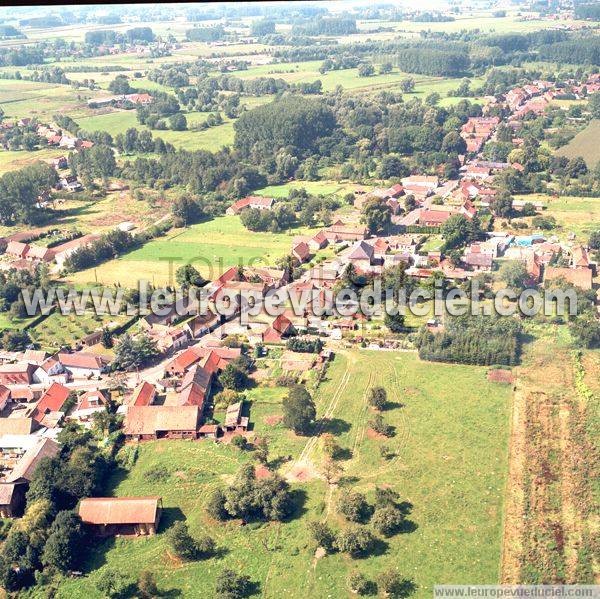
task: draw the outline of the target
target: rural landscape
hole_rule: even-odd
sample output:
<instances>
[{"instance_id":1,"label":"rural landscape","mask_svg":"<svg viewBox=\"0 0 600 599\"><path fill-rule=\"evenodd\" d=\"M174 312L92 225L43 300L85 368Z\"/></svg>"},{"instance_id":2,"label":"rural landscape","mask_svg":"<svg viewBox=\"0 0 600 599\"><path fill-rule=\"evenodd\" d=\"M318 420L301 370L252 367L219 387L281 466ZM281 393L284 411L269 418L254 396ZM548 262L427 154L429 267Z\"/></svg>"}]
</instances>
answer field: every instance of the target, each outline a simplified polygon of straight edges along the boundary
<instances>
[{"instance_id":1,"label":"rural landscape","mask_svg":"<svg viewBox=\"0 0 600 599\"><path fill-rule=\"evenodd\" d=\"M589 0L476 0L469 2L337 1L180 3L12 6L0 7L0 597L33 599L434 597L449 585L563 585L599 590L600 581L600 3Z\"/></svg>"}]
</instances>

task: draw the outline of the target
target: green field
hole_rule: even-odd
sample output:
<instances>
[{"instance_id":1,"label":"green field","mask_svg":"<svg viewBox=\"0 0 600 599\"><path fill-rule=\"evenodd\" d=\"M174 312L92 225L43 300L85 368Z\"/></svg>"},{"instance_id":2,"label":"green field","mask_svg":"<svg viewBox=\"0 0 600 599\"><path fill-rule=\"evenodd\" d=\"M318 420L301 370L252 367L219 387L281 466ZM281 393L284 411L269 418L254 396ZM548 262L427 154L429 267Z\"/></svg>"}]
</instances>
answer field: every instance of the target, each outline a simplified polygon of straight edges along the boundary
<instances>
[{"instance_id":1,"label":"green field","mask_svg":"<svg viewBox=\"0 0 600 599\"><path fill-rule=\"evenodd\" d=\"M224 124L201 131L188 130L184 131L158 130L152 131L154 137L159 137L179 148L183 148L190 151L199 150L216 150L220 147L232 144L234 137L233 122L225 119ZM77 121L84 130L91 131L106 131L114 136L120 133L124 133L128 128L133 127L144 131L147 127L138 123L135 111L122 110L81 118ZM193 112L184 114L188 120L188 128L206 120L208 113Z\"/></svg>"},{"instance_id":2,"label":"green field","mask_svg":"<svg viewBox=\"0 0 600 599\"><path fill-rule=\"evenodd\" d=\"M514 195L516 199L528 201L541 201L546 202L547 208L543 211L543 215L553 216L561 229L555 233L564 238L572 231L576 234L580 242L586 242L590 232L597 230L597 224L600 220L600 198L587 198L568 196L563 196L555 198L545 194L530 194L528 195Z\"/></svg>"},{"instance_id":3,"label":"green field","mask_svg":"<svg viewBox=\"0 0 600 599\"><path fill-rule=\"evenodd\" d=\"M383 570L392 567L416 585L414 597L430 597L435 583L498 583L504 486L506 482L509 388L488 383L484 368L420 362L414 353L353 351L337 357L316 396L319 415L329 408L338 442L353 453L344 463L344 476L339 486L330 488L318 477L292 486L298 491L299 506L297 514L289 523L240 526L234 522L222 524L209 520L203 509L209 491L225 483L250 456L231 447L205 442L167 441L141 444L137 462L126 476L118 472L111 485L116 496L160 494L167 509L161 533L176 519L185 518L194 534L211 533L226 554L203 562L180 563L169 556L164 533L148 539L120 539L105 541L92 553L88 566L92 573L82 579L65 581L56 597L99 599L94 582L105 567L117 568L134 576L144 567L153 570L162 591L180 592L182 597L196 597L201 587L203 595L211 596L215 577L225 566L249 575L259 585L258 594L263 597L347 597L346 578L356 568L372 580ZM315 559L313 542L307 537L306 522L325 518L334 529L346 526L334 507L340 494L348 489L365 492L371 502L376 485L388 484L413 506L408 531L385 540L379 555L356 560L337 554ZM252 393L251 419L257 434L270 437L271 460L290 454L296 457L307 442L276 425L267 425L266 417L280 414L279 395L268 392L262 402L260 389ZM391 406L383 415L396 429L396 435L385 442L397 455L387 462L380 457L378 447L382 442L366 435L366 423L370 417L364 401L365 390L379 384L386 386ZM150 484L144 474L153 466L163 465L171 472L167 480ZM322 463L319 444L307 451L307 461L316 465ZM290 470L290 465L283 463L282 474Z\"/></svg>"},{"instance_id":4,"label":"green field","mask_svg":"<svg viewBox=\"0 0 600 599\"><path fill-rule=\"evenodd\" d=\"M568 144L557 150L557 154L571 158L582 156L589 168L595 167L600 160L600 148L598 141L600 134L600 120L592 120L586 128L575 136Z\"/></svg>"},{"instance_id":5,"label":"green field","mask_svg":"<svg viewBox=\"0 0 600 599\"><path fill-rule=\"evenodd\" d=\"M288 196L290 191L294 189L305 189L310 195L342 195L353 190L355 185L341 184L335 181L296 181L280 185L275 185L269 186L256 190L255 194L267 197L284 198Z\"/></svg>"},{"instance_id":6,"label":"green field","mask_svg":"<svg viewBox=\"0 0 600 599\"><path fill-rule=\"evenodd\" d=\"M238 216L224 216L205 223L193 225L187 229L180 229L162 238L149 242L141 248L95 268L74 274L70 279L78 283L94 282L97 275L97 281L106 284L119 283L126 286L142 278L158 284L173 284L173 271L183 263L192 262L204 276L212 280L220 275L223 269L239 264L253 264L272 265L275 259L290 252L292 237L305 231L298 229L289 233L253 233L244 228Z\"/></svg>"}]
</instances>

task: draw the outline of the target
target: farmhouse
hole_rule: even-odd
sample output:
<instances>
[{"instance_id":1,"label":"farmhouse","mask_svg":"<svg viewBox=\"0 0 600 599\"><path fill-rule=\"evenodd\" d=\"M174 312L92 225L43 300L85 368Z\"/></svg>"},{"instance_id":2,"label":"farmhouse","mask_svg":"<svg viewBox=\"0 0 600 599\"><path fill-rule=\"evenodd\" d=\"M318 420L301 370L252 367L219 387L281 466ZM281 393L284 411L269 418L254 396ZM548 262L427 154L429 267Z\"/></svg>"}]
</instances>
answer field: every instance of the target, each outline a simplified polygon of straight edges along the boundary
<instances>
[{"instance_id":1,"label":"farmhouse","mask_svg":"<svg viewBox=\"0 0 600 599\"><path fill-rule=\"evenodd\" d=\"M156 397L156 387L147 381L144 381L135 388L131 397L128 402L128 405L133 406L148 406L152 404Z\"/></svg>"},{"instance_id":2,"label":"farmhouse","mask_svg":"<svg viewBox=\"0 0 600 599\"><path fill-rule=\"evenodd\" d=\"M82 248L90 246L95 241L99 239L101 235L93 234L89 234L78 238L73 239L53 248L55 260L58 266L62 268L66 259L72 254Z\"/></svg>"},{"instance_id":3,"label":"farmhouse","mask_svg":"<svg viewBox=\"0 0 600 599\"><path fill-rule=\"evenodd\" d=\"M239 215L244 209L251 208L262 210L270 210L275 202L274 198L267 198L259 196L248 196L237 201L226 210L226 215Z\"/></svg>"},{"instance_id":4,"label":"farmhouse","mask_svg":"<svg viewBox=\"0 0 600 599\"><path fill-rule=\"evenodd\" d=\"M5 385L30 385L33 381L33 374L37 369L37 365L25 362L18 362L14 364L4 364L0 365L0 384Z\"/></svg>"},{"instance_id":5,"label":"farmhouse","mask_svg":"<svg viewBox=\"0 0 600 599\"><path fill-rule=\"evenodd\" d=\"M101 536L128 535L153 535L157 533L162 510L162 497L99 497L82 499L79 505L79 515L83 523L94 535Z\"/></svg>"},{"instance_id":6,"label":"farmhouse","mask_svg":"<svg viewBox=\"0 0 600 599\"><path fill-rule=\"evenodd\" d=\"M60 383L53 383L44 393L35 406L30 416L40 424L44 426L46 415L60 411L69 396L69 389Z\"/></svg>"},{"instance_id":7,"label":"farmhouse","mask_svg":"<svg viewBox=\"0 0 600 599\"><path fill-rule=\"evenodd\" d=\"M81 352L71 353L61 352L56 355L56 358L66 370L75 378L85 378L98 377L107 370L108 363L107 359L102 356L90 353Z\"/></svg>"},{"instance_id":8,"label":"farmhouse","mask_svg":"<svg viewBox=\"0 0 600 599\"><path fill-rule=\"evenodd\" d=\"M94 413L105 411L108 403L108 399L104 392L100 390L91 390L82 394L78 399L77 405L74 411L70 414L70 418L83 422L89 422Z\"/></svg>"},{"instance_id":9,"label":"farmhouse","mask_svg":"<svg viewBox=\"0 0 600 599\"><path fill-rule=\"evenodd\" d=\"M181 439L196 439L200 416L200 408L196 405L189 405L183 406L178 405L174 406L129 406L126 413L123 432L128 440Z\"/></svg>"},{"instance_id":10,"label":"farmhouse","mask_svg":"<svg viewBox=\"0 0 600 599\"><path fill-rule=\"evenodd\" d=\"M54 457L58 455L60 450L59 444L55 441L47 437L40 437L34 445L30 447L18 461L10 473L5 477L5 481L11 483L30 482L41 460L48 457Z\"/></svg>"},{"instance_id":11,"label":"farmhouse","mask_svg":"<svg viewBox=\"0 0 600 599\"><path fill-rule=\"evenodd\" d=\"M593 274L591 269L584 267L574 268L556 267L546 266L544 273L544 283L546 286L548 282L562 278L574 286L584 290L591 290Z\"/></svg>"},{"instance_id":12,"label":"farmhouse","mask_svg":"<svg viewBox=\"0 0 600 599\"><path fill-rule=\"evenodd\" d=\"M27 487L27 483L4 483L0 482L0 518L13 518L21 516L24 510Z\"/></svg>"},{"instance_id":13,"label":"farmhouse","mask_svg":"<svg viewBox=\"0 0 600 599\"><path fill-rule=\"evenodd\" d=\"M243 402L238 402L227 407L225 416L224 425L225 430L238 432L247 430L249 421L248 417L242 417Z\"/></svg>"},{"instance_id":14,"label":"farmhouse","mask_svg":"<svg viewBox=\"0 0 600 599\"><path fill-rule=\"evenodd\" d=\"M324 230L324 235L328 242L336 243L340 241L355 241L364 240L367 236L367 229L363 226L352 226L341 223L336 223Z\"/></svg>"}]
</instances>

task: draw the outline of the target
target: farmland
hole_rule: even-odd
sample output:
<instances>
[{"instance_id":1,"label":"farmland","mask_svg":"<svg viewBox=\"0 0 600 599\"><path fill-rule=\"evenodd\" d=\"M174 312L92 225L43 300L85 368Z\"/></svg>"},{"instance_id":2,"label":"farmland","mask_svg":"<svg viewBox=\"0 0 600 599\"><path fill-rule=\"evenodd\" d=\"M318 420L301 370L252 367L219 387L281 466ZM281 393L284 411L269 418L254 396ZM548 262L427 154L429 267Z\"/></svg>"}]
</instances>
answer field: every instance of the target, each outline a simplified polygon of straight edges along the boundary
<instances>
[{"instance_id":1,"label":"farmland","mask_svg":"<svg viewBox=\"0 0 600 599\"><path fill-rule=\"evenodd\" d=\"M344 479L330 490L320 478L293 484L299 504L296 516L288 523L241 527L235 523L218 524L207 519L203 509L209 490L225 483L250 456L230 446L205 442L170 441L141 444L137 461L130 472L118 472L111 482L115 495L160 494L166 507L163 531L175 520L185 518L194 534L206 532L214 536L219 546L227 549L226 555L203 562L182 563L168 556L164 533L149 539L107 541L93 552L87 568L100 568L86 578L64 582L57 597L99 597L93 583L105 567L118 566L134 576L142 567L152 569L162 590L180 589L187 597L197 585L213 589L215 575L225 566L246 572L259 586L261 596L345 596L347 574L356 568L372 579L385 567L393 567L416 585L415 597L429 597L434 582L498 582L507 446L509 389L486 381L485 368L422 363L411 353L353 351L337 356L316 396L319 415L328 408L337 440L353 454L344 464ZM324 518L335 528L343 526L334 504L349 485L371 498L376 485L388 484L413 506L407 531L387 540L379 556L354 561L337 554L314 560L314 543L307 538L306 522ZM268 393L263 404L260 388L252 392L251 419L255 424L254 433L270 437L271 461L290 454L296 457L307 442L265 419L281 412L276 394ZM389 445L397 455L388 462L379 457L379 441L365 434L368 411L363 401L367 388L379 384L385 385L392 403L384 415L397 430ZM151 484L144 474L159 465L169 469L168 479ZM309 464L319 465L322 451L318 446L307 452ZM290 464L283 464L282 472L290 472Z\"/></svg>"},{"instance_id":2,"label":"farmland","mask_svg":"<svg viewBox=\"0 0 600 599\"><path fill-rule=\"evenodd\" d=\"M586 128L575 136L568 144L557 151L558 155L564 156L571 158L580 156L584 158L589 168L593 168L600 160L600 148L598 144L598 140L600 136L600 120L593 120Z\"/></svg>"},{"instance_id":3,"label":"farmland","mask_svg":"<svg viewBox=\"0 0 600 599\"><path fill-rule=\"evenodd\" d=\"M190 262L205 276L213 279L219 276L221 270L239 264L273 264L274 260L288 253L290 249L292 235L304 232L300 229L285 234L263 233L251 233L244 228L237 216L225 216L211 221L193 225L186 229L175 230L166 237L149 242L141 248L100 266L92 271L82 271L72 277L73 281L79 283L98 282L106 284L119 283L126 286L132 280L131 273L135 273L136 280L142 278L158 284L172 283L173 272L180 265Z\"/></svg>"}]
</instances>

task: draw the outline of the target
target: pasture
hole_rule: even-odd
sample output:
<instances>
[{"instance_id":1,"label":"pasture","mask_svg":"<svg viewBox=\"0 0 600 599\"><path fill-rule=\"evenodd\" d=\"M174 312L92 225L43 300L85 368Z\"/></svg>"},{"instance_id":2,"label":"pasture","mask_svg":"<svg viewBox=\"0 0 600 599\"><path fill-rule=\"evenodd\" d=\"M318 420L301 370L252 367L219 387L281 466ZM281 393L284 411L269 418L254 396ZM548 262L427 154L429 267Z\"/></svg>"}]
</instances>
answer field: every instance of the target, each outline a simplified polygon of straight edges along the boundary
<instances>
[{"instance_id":1,"label":"pasture","mask_svg":"<svg viewBox=\"0 0 600 599\"><path fill-rule=\"evenodd\" d=\"M290 252L292 236L303 233L306 229L298 229L284 233L256 233L248 231L241 223L238 216L225 216L206 222L193 225L186 229L178 229L164 237L151 241L140 248L95 268L74 274L68 278L77 283L87 283L97 281L104 284L119 283L126 286L134 283L139 279L145 279L156 284L173 284L174 271L183 264L191 263L206 277L214 281L225 269L239 264L272 265L276 259Z\"/></svg>"},{"instance_id":2,"label":"pasture","mask_svg":"<svg viewBox=\"0 0 600 599\"><path fill-rule=\"evenodd\" d=\"M600 160L600 148L598 142L600 135L600 120L592 120L588 126L574 137L568 144L557 150L556 154L572 158L580 156L584 158L588 168L593 168Z\"/></svg>"},{"instance_id":3,"label":"pasture","mask_svg":"<svg viewBox=\"0 0 600 599\"><path fill-rule=\"evenodd\" d=\"M216 523L203 510L210 491L229 482L242 464L251 460L251 453L213 442L163 441L140 444L137 460L130 470L116 472L108 489L116 495L161 495L165 508L160 534L146 539L110 539L92 549L84 578L64 580L56 596L60 598L100 598L94 582L106 568L117 568L135 578L143 567L155 573L161 591L196 597L198 587L210 596L218 573L225 567L247 574L257 585L257 594L263 597L349 597L346 580L350 572L357 570L373 581L384 569L393 568L415 585L414 598L430 597L434 583L496 583L499 578L502 515L507 452L509 388L487 382L485 368L420 362L415 353L373 352L354 350L337 355L315 397L319 417L329 416L327 428L349 452L340 484L329 487L320 477L309 476L305 482L292 482L298 508L289 522L241 526L236 522ZM382 541L377 555L355 560L339 553L318 558L306 527L310 520L325 520L336 530L347 525L335 509L339 496L349 490L364 492L372 502L375 486L389 484L411 508L404 531ZM251 395L250 417L256 434L270 438L270 462L294 480L295 462L286 462L286 455L296 459L304 448L306 471L315 474L322 460L321 444L294 435L274 422L281 412L280 395L256 388ZM192 533L213 535L223 554L205 561L183 563L170 555L164 532L177 519L186 519ZM370 435L367 424L371 414L365 403L365 392L375 384L386 387L390 404L383 417L395 427L395 435L384 442ZM144 475L159 465L168 473L162 480L152 482ZM379 448L385 442L396 455L387 461L380 457Z\"/></svg>"}]
</instances>

